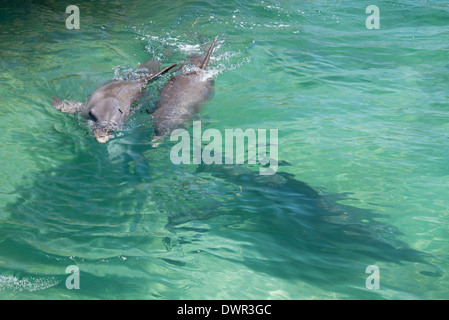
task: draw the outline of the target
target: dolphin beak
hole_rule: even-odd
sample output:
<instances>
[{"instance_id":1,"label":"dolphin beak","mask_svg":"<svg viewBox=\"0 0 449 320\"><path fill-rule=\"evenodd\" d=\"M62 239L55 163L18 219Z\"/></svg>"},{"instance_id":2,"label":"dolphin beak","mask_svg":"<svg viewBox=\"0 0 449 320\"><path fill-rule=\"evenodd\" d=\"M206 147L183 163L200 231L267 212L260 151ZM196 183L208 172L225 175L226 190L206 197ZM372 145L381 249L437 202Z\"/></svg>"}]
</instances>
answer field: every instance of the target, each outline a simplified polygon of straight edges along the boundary
<instances>
[{"instance_id":1,"label":"dolphin beak","mask_svg":"<svg viewBox=\"0 0 449 320\"><path fill-rule=\"evenodd\" d=\"M110 140L113 136L108 134L109 133L108 131L100 130L95 130L94 133L94 135L97 141L101 143L105 143Z\"/></svg>"}]
</instances>

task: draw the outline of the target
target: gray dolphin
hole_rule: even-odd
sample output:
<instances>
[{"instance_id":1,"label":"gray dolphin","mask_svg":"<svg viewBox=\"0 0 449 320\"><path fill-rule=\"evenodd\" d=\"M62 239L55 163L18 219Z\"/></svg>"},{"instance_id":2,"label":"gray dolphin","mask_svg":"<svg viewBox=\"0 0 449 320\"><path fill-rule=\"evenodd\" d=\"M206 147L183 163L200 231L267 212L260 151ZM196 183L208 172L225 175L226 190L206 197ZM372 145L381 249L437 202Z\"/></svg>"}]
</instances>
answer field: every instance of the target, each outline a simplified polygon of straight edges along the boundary
<instances>
[{"instance_id":1,"label":"gray dolphin","mask_svg":"<svg viewBox=\"0 0 449 320\"><path fill-rule=\"evenodd\" d=\"M119 128L125 123L130 114L132 104L142 97L145 86L152 80L172 69L176 64L171 65L158 72L157 71L160 63L150 61L138 66L152 75L143 75L136 80L113 80L95 90L90 96L85 104L72 100L62 100L57 97L53 97L52 102L53 107L62 112L75 114L77 113L88 119L89 126L98 142L103 143L107 142L113 136L108 133Z\"/></svg>"},{"instance_id":2,"label":"gray dolphin","mask_svg":"<svg viewBox=\"0 0 449 320\"><path fill-rule=\"evenodd\" d=\"M156 105L156 109L152 115L154 122L154 135L153 140L157 140L170 134L174 129L179 128L187 123L195 113L199 112L202 106L213 97L214 81L211 79L204 79L203 72L206 68L210 59L217 38L215 38L210 47L205 57L191 57L191 60L198 69L189 73L173 76L161 90L160 98Z\"/></svg>"}]
</instances>

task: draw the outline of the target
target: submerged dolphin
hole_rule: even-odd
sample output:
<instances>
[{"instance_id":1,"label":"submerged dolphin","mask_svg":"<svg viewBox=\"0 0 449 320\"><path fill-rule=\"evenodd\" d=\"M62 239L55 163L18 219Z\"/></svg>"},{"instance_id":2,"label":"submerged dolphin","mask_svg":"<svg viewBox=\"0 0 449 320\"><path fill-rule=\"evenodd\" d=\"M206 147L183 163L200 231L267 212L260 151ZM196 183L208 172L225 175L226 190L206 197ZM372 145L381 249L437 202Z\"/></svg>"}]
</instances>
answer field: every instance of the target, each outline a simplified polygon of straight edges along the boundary
<instances>
[{"instance_id":1,"label":"submerged dolphin","mask_svg":"<svg viewBox=\"0 0 449 320\"><path fill-rule=\"evenodd\" d=\"M88 123L98 142L103 143L107 142L112 136L108 134L122 126L129 116L132 104L142 97L145 86L152 80L172 69L177 64L173 64L156 73L149 75L145 75L136 80L112 80L94 91L90 96L85 104L74 100L63 101L57 97L53 97L52 102L53 107L62 112L67 113L78 113L89 119ZM152 74L155 67L157 72L158 66L153 65L150 61L139 66Z\"/></svg>"},{"instance_id":2,"label":"submerged dolphin","mask_svg":"<svg viewBox=\"0 0 449 320\"><path fill-rule=\"evenodd\" d=\"M207 66L215 44L218 38L215 38L203 60L201 57L191 57L192 61L197 68L197 70L184 74L173 76L162 89L160 98L156 106L157 107L152 116L154 120L154 136L153 140L169 135L172 131L186 124L192 117L195 113L199 112L202 106L213 97L214 80L210 79L205 79L203 73Z\"/></svg>"}]
</instances>

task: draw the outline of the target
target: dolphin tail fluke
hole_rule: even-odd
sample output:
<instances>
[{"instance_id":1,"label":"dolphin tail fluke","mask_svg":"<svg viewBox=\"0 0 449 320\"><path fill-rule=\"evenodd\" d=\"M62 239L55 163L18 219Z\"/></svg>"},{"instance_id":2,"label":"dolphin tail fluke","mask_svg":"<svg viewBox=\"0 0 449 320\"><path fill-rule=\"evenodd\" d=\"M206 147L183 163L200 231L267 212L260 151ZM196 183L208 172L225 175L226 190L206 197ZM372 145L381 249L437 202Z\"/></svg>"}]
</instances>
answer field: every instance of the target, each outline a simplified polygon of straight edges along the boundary
<instances>
[{"instance_id":1,"label":"dolphin tail fluke","mask_svg":"<svg viewBox=\"0 0 449 320\"><path fill-rule=\"evenodd\" d=\"M200 68L204 70L206 69L209 62L210 58L211 55L216 42L218 37L216 37L212 43L204 60L200 67Z\"/></svg>"},{"instance_id":2,"label":"dolphin tail fluke","mask_svg":"<svg viewBox=\"0 0 449 320\"><path fill-rule=\"evenodd\" d=\"M173 64L163 69L157 73L148 77L144 79L146 83L147 83L163 74L164 74L176 66L177 66L177 64Z\"/></svg>"}]
</instances>

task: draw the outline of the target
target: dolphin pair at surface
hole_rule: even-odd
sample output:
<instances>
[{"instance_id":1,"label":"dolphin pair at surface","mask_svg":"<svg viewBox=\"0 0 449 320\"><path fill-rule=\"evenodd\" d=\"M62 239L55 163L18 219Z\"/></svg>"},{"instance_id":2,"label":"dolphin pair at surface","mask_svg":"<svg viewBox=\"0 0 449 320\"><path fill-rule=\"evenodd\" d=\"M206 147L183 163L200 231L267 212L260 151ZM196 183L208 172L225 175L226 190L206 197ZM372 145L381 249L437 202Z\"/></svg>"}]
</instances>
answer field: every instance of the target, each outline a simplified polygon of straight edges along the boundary
<instances>
[{"instance_id":1,"label":"dolphin pair at surface","mask_svg":"<svg viewBox=\"0 0 449 320\"><path fill-rule=\"evenodd\" d=\"M52 98L52 106L63 113L79 114L88 119L88 124L98 142L104 143L114 136L109 133L123 126L130 115L132 105L143 96L145 87L152 81L177 66L173 64L157 72L159 65L155 66L154 62L150 61L139 66L151 75L142 76L136 80L113 80L95 90L84 104L78 101L68 100L62 100L57 97ZM155 134L156 139L169 135L175 129L185 124L196 113L200 111L201 106L212 98L214 82L210 79L204 79L203 72L208 64L217 39L215 37L205 57L189 57L197 69L185 74L173 76L163 88L155 111L152 116L154 120Z\"/></svg>"}]
</instances>

